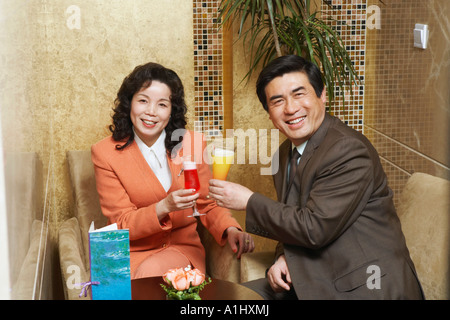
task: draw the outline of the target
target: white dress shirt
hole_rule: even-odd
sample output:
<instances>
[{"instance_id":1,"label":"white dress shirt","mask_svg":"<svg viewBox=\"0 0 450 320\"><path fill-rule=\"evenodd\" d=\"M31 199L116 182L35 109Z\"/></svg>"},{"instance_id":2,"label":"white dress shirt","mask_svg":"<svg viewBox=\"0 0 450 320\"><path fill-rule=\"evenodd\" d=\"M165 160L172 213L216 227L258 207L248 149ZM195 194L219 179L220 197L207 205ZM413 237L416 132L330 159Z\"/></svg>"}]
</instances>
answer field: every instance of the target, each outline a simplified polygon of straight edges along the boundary
<instances>
[{"instance_id":1,"label":"white dress shirt","mask_svg":"<svg viewBox=\"0 0 450 320\"><path fill-rule=\"evenodd\" d=\"M308 141L305 141L305 142L298 146L295 146L292 142L291 147L292 145L292 151L295 148L297 148L297 150L300 155L300 156L297 161L297 166L300 161L301 157L301 156L303 153L305 148ZM289 177L290 169L290 165L289 163L287 173L287 177Z\"/></svg>"},{"instance_id":2,"label":"white dress shirt","mask_svg":"<svg viewBox=\"0 0 450 320\"><path fill-rule=\"evenodd\" d=\"M297 149L297 150L301 156L303 154L305 148L308 141L305 141L305 142L298 146L296 147L293 143L292 146L292 150L295 146ZM301 157L298 160L297 164L298 164L301 158Z\"/></svg>"},{"instance_id":3,"label":"white dress shirt","mask_svg":"<svg viewBox=\"0 0 450 320\"><path fill-rule=\"evenodd\" d=\"M134 134L134 138L137 144L145 159L167 193L171 185L172 181L171 174L167 159L167 155L164 141L166 136L165 130L163 130L156 142L150 147L149 147L140 139L136 133Z\"/></svg>"}]
</instances>

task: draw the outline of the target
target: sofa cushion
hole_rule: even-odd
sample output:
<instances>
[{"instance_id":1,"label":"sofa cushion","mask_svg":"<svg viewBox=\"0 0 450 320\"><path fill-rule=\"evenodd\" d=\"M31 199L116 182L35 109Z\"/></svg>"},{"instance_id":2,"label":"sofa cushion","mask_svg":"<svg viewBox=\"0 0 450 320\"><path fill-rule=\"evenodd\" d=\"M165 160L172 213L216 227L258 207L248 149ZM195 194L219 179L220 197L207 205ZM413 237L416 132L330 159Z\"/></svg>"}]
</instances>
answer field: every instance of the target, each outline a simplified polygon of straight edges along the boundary
<instances>
[{"instance_id":1,"label":"sofa cushion","mask_svg":"<svg viewBox=\"0 0 450 320\"><path fill-rule=\"evenodd\" d=\"M84 250L81 237L79 224L77 218L73 217L63 222L59 230L58 237L59 235L59 250L61 270L63 277L63 283L65 298L71 300L78 300L82 288L80 284L89 281L90 276L89 275L85 268L85 259ZM83 297L80 299L87 299L90 297Z\"/></svg>"},{"instance_id":2,"label":"sofa cushion","mask_svg":"<svg viewBox=\"0 0 450 320\"><path fill-rule=\"evenodd\" d=\"M254 280L265 277L266 270L274 263L275 256L275 252L271 251L266 251L262 252L257 252L247 253L242 255L241 259L240 282L246 282Z\"/></svg>"},{"instance_id":3,"label":"sofa cushion","mask_svg":"<svg viewBox=\"0 0 450 320\"><path fill-rule=\"evenodd\" d=\"M32 231L32 225L37 220L43 220L42 212L43 180L42 163L37 153L33 152L15 152L11 153L7 152L5 155L5 179L6 207L8 215L7 219L8 227L9 243L14 254L10 255L10 278L12 285L16 282L25 258L29 252L29 248L34 244L30 243Z\"/></svg>"},{"instance_id":4,"label":"sofa cushion","mask_svg":"<svg viewBox=\"0 0 450 320\"><path fill-rule=\"evenodd\" d=\"M42 269L44 246L41 238L42 234L42 221L34 220L32 224L30 239L30 245L22 265L16 282L14 283L12 293L12 299L29 300L39 298L40 285L39 276Z\"/></svg>"},{"instance_id":5,"label":"sofa cushion","mask_svg":"<svg viewBox=\"0 0 450 320\"><path fill-rule=\"evenodd\" d=\"M240 261L236 259L236 255L232 250L227 241L224 246L220 246L206 228L199 222L197 227L197 231L205 249L206 258L206 272L210 277L229 281L239 283L240 265Z\"/></svg>"},{"instance_id":6,"label":"sofa cushion","mask_svg":"<svg viewBox=\"0 0 450 320\"><path fill-rule=\"evenodd\" d=\"M422 173L414 173L407 182L401 195L398 211L406 241L420 281L427 299L450 299L448 284L449 280L449 238L450 226L449 222L450 202L450 181Z\"/></svg>"},{"instance_id":7,"label":"sofa cushion","mask_svg":"<svg viewBox=\"0 0 450 320\"><path fill-rule=\"evenodd\" d=\"M91 160L91 156L90 151L86 150L80 151L68 151L67 155L73 194L75 201L75 216L77 217L82 237L82 241L85 253L89 253L89 246L88 233L91 222L94 221L95 228L97 229L106 225L107 221L106 217L102 215L98 194L96 188L95 176L93 164ZM85 259L86 264L89 259ZM87 264L85 269L89 268Z\"/></svg>"}]
</instances>

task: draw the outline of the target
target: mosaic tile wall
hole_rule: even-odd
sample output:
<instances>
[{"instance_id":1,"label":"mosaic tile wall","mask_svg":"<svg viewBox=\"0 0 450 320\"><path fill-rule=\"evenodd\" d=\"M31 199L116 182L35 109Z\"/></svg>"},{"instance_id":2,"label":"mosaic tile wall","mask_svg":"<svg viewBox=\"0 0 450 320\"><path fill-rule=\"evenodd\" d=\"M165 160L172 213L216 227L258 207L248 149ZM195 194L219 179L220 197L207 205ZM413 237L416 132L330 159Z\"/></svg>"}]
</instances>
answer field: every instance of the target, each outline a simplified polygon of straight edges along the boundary
<instances>
[{"instance_id":1,"label":"mosaic tile wall","mask_svg":"<svg viewBox=\"0 0 450 320\"><path fill-rule=\"evenodd\" d=\"M360 79L361 83L352 87L353 92L353 96L350 96L350 90L345 91L338 87L335 88L335 102L329 106L329 111L355 129L362 132L364 131L364 87L365 65L365 56L366 50L365 46L366 36L366 0L331 0L329 6L322 2L322 19L331 18L330 24L339 34L348 52ZM344 94L345 100L345 106L341 98Z\"/></svg>"},{"instance_id":2,"label":"mosaic tile wall","mask_svg":"<svg viewBox=\"0 0 450 320\"><path fill-rule=\"evenodd\" d=\"M448 125L450 121L450 97L448 93L450 74L450 46L448 39L450 4L449 0L436 0L430 1L408 0L384 1L384 6L377 0L368 0L367 6L379 7L379 17L381 21L379 28L367 29L366 46L366 67L364 117L364 133L372 142L379 153L391 187L396 195L400 194L408 178L415 172L422 172L448 179L450 178L449 139ZM427 50L413 47L413 30L416 23L429 24L430 36Z\"/></svg>"},{"instance_id":3,"label":"mosaic tile wall","mask_svg":"<svg viewBox=\"0 0 450 320\"><path fill-rule=\"evenodd\" d=\"M449 30L448 18L450 9L450 3L444 0L424 1L412 0L381 1L377 0L334 0L330 2L332 7L322 4L323 13L335 20L332 24L340 34L346 47L363 82L361 86L353 88L355 94L346 108L349 115L342 113L342 101L330 107L330 111L356 129L362 131L371 141L379 153L391 187L394 191L395 203L407 180L413 172L423 172L448 179L450 175L449 142L448 128L450 109L448 90L450 47L445 30ZM429 24L431 37L428 50L413 48L413 31L415 23ZM343 92L336 90L337 97Z\"/></svg>"},{"instance_id":4,"label":"mosaic tile wall","mask_svg":"<svg viewBox=\"0 0 450 320\"><path fill-rule=\"evenodd\" d=\"M195 111L194 130L205 133L207 137L218 136L226 127L224 121L229 109L224 105L226 97L223 96L224 84L223 61L227 59L223 54L227 52L223 45L224 35L214 27L214 14L219 6L220 0L193 0L193 16L195 91ZM361 80L364 81L365 59L365 26L366 0L356 0L349 1L333 0L330 7L324 4L322 6L323 15L333 18L332 26L338 31L344 42ZM335 90L336 100L330 107L330 112L338 117L357 130L363 132L364 86L363 82L359 85L353 87L353 97L349 97L349 92L342 92L338 86ZM345 93L345 110L341 98Z\"/></svg>"},{"instance_id":5,"label":"mosaic tile wall","mask_svg":"<svg viewBox=\"0 0 450 320\"><path fill-rule=\"evenodd\" d=\"M222 40L222 32L217 30L214 24L215 20L214 15L217 11L220 1L214 0L193 0L193 23L194 57L195 97L195 110L194 131L203 132L207 137L220 136L224 128L223 91L223 82L222 58L223 51Z\"/></svg>"}]
</instances>

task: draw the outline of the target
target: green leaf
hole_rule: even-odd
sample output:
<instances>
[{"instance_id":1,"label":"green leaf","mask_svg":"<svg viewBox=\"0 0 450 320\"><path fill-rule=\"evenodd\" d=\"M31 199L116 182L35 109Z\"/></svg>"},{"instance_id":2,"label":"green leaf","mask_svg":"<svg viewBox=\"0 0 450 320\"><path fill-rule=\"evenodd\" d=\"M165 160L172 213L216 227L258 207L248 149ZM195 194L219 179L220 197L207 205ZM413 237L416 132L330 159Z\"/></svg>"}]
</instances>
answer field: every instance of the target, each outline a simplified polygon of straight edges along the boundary
<instances>
[{"instance_id":1,"label":"green leaf","mask_svg":"<svg viewBox=\"0 0 450 320\"><path fill-rule=\"evenodd\" d=\"M317 12L311 13L311 0L222 0L219 6L219 17L223 18L220 23L221 27L229 19L239 19L239 39L243 40L246 50L250 51L250 62L249 69L243 79L249 80L253 73L278 56L275 49L277 41L285 54L291 54L304 55L321 69L330 102L334 101L334 86L342 87L342 92L346 87L353 95L352 86L359 81L356 71L338 33L324 20L318 18ZM345 96L341 96L345 106ZM324 1L329 5L329 1Z\"/></svg>"}]
</instances>

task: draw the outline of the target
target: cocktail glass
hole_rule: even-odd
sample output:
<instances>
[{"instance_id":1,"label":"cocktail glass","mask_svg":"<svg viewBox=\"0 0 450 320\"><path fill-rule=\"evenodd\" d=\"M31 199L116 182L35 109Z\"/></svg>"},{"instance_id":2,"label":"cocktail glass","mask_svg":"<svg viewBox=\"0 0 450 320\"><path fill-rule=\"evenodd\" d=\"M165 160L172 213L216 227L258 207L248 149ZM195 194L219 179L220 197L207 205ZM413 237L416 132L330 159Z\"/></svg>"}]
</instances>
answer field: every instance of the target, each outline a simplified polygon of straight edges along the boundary
<instances>
[{"instance_id":1,"label":"cocktail glass","mask_svg":"<svg viewBox=\"0 0 450 320\"><path fill-rule=\"evenodd\" d=\"M235 153L234 150L230 149L215 147L212 155L213 163L212 167L213 173L213 179L226 180L231 165L234 161L234 157Z\"/></svg>"},{"instance_id":2,"label":"cocktail glass","mask_svg":"<svg viewBox=\"0 0 450 320\"><path fill-rule=\"evenodd\" d=\"M200 188L200 185L196 163L192 161L184 161L183 164L184 175L185 181L185 189L195 189L195 192L198 192ZM188 217L195 217L199 216L204 215L199 213L196 207L196 203L194 203L193 213L194 214Z\"/></svg>"}]
</instances>

